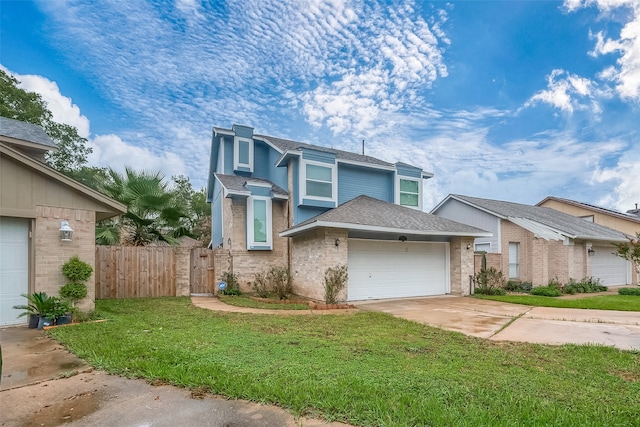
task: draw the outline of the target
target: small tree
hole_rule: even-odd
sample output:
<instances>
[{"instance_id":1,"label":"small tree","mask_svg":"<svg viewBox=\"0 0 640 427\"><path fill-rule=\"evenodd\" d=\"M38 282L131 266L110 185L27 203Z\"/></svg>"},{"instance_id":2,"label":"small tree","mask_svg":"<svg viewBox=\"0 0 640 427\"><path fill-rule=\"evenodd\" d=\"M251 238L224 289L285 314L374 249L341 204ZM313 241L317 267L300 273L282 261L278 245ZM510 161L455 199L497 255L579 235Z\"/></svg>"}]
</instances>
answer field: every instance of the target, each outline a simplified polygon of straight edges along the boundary
<instances>
[{"instance_id":1,"label":"small tree","mask_svg":"<svg viewBox=\"0 0 640 427\"><path fill-rule=\"evenodd\" d=\"M638 276L640 279L640 232L637 232L635 238L629 236L629 242L614 244L617 249L616 253L623 258L633 263Z\"/></svg>"},{"instance_id":2,"label":"small tree","mask_svg":"<svg viewBox=\"0 0 640 427\"><path fill-rule=\"evenodd\" d=\"M93 267L87 263L80 260L78 256L74 256L62 266L62 274L70 281L60 289L60 296L70 301L73 306L80 300L81 300L87 296L87 287L83 282L87 281L90 277L93 271Z\"/></svg>"},{"instance_id":3,"label":"small tree","mask_svg":"<svg viewBox=\"0 0 640 427\"><path fill-rule=\"evenodd\" d=\"M337 304L340 292L346 287L348 279L347 265L336 265L338 266L328 268L325 272L324 284L325 296L325 304Z\"/></svg>"},{"instance_id":4,"label":"small tree","mask_svg":"<svg viewBox=\"0 0 640 427\"><path fill-rule=\"evenodd\" d=\"M490 295L504 295L507 284L507 281L504 277L502 272L497 270L493 267L488 268L490 269L483 268L474 276L475 292L479 294Z\"/></svg>"}]
</instances>

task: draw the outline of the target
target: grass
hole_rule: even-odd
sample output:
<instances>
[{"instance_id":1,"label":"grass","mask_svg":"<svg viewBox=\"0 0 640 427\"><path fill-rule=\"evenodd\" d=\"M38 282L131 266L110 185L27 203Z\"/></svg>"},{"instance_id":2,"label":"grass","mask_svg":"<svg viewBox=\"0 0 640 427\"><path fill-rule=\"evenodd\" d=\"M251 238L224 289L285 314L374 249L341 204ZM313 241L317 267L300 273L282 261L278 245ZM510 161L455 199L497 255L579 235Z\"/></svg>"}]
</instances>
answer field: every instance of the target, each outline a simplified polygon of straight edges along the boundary
<instances>
[{"instance_id":1,"label":"grass","mask_svg":"<svg viewBox=\"0 0 640 427\"><path fill-rule=\"evenodd\" d=\"M257 301L242 295L235 296L221 295L217 297L226 304L235 306L261 309L280 310L309 310L309 306L306 304L291 304L269 303Z\"/></svg>"},{"instance_id":2,"label":"grass","mask_svg":"<svg viewBox=\"0 0 640 427\"><path fill-rule=\"evenodd\" d=\"M574 299L567 299L528 295L516 295L496 296L476 295L476 298L493 300L510 303L537 306L563 308L597 309L606 310L633 311L640 311L640 299L636 296L608 295L589 297Z\"/></svg>"},{"instance_id":3,"label":"grass","mask_svg":"<svg viewBox=\"0 0 640 427\"><path fill-rule=\"evenodd\" d=\"M601 346L551 346L488 341L395 318L383 313L364 312L337 315L301 316L220 313L193 307L188 298L96 301L97 309L109 322L54 329L48 332L95 367L115 374L161 381L235 398L279 405L300 416L319 417L365 426L604 426L637 425L640 414L640 354Z\"/></svg>"}]
</instances>

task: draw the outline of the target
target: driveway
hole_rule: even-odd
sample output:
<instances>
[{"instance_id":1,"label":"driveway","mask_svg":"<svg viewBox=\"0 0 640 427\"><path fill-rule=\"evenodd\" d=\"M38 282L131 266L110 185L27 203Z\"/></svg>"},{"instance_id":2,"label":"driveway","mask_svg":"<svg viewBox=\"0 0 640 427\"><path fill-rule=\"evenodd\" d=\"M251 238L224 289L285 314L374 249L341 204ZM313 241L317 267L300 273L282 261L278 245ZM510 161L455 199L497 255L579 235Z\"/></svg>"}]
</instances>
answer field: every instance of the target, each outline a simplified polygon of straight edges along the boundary
<instances>
[{"instance_id":1,"label":"driveway","mask_svg":"<svg viewBox=\"0 0 640 427\"><path fill-rule=\"evenodd\" d=\"M311 419L296 419L281 408L238 400L229 400L208 394L162 384L151 385L143 380L128 379L94 370L82 360L67 351L43 332L25 327L0 328L3 361L2 380L0 384L0 426L99 426L141 426L168 427L186 425L221 427L299 426L312 427L326 426L339 427L349 427L345 424L325 422Z\"/></svg>"},{"instance_id":2,"label":"driveway","mask_svg":"<svg viewBox=\"0 0 640 427\"><path fill-rule=\"evenodd\" d=\"M477 299L471 297L444 296L436 297L367 301L355 304L358 309L384 312L398 317L473 336L499 341L511 341L550 344L597 344L616 347L625 350L640 350L640 313L604 310L567 309L529 306Z\"/></svg>"}]
</instances>

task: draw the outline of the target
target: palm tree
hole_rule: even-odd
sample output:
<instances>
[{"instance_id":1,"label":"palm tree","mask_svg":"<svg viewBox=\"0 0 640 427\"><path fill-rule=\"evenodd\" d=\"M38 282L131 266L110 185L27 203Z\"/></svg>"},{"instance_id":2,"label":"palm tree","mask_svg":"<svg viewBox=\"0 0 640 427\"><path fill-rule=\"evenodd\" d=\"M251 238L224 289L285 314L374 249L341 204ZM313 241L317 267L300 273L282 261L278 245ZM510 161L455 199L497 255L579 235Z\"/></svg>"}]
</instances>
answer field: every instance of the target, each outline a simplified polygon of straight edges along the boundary
<instances>
[{"instance_id":1,"label":"palm tree","mask_svg":"<svg viewBox=\"0 0 640 427\"><path fill-rule=\"evenodd\" d=\"M109 179L101 185L100 191L127 206L127 212L115 220L108 220L99 224L96 229L96 240L98 244L115 244L122 243L135 246L143 246L158 240L172 244L176 244L176 238L190 234L188 230L181 225L181 219L185 217L185 213L178 204L174 194L168 187L161 172L141 171L135 171L127 166L123 175L110 168L106 171Z\"/></svg>"}]
</instances>

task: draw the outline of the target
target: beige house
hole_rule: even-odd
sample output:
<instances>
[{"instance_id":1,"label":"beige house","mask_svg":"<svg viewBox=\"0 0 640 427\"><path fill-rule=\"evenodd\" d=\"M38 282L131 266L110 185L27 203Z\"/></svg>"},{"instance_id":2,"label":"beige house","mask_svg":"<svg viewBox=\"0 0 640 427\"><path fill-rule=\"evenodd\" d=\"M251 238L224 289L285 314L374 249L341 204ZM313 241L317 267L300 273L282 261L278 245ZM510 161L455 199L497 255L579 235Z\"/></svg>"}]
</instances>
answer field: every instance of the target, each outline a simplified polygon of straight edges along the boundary
<instances>
[{"instance_id":1,"label":"beige house","mask_svg":"<svg viewBox=\"0 0 640 427\"><path fill-rule=\"evenodd\" d=\"M487 266L501 270L508 279L531 283L535 286L546 285L554 278L565 284L571 279L578 280L589 277L599 278L604 285L611 286L637 283L637 279L633 276L631 263L615 255L614 243L627 241L626 235L618 231L550 208L458 195L450 195L432 210L433 214L492 232L492 236L475 238L474 251L486 252Z\"/></svg>"},{"instance_id":2,"label":"beige house","mask_svg":"<svg viewBox=\"0 0 640 427\"><path fill-rule=\"evenodd\" d=\"M126 212L125 206L81 184L51 168L43 163L44 153L57 147L40 127L0 116L0 326L26 323L26 318L17 318L18 312L11 306L27 302L19 294L44 291L49 295L57 295L59 290L66 282L61 272L61 266L71 257L76 255L83 261L95 266L95 225L97 221L109 218ZM80 308L88 311L94 307L94 274L87 283L88 295L81 303ZM70 240L64 239L60 230L67 226L73 230Z\"/></svg>"}]
</instances>

